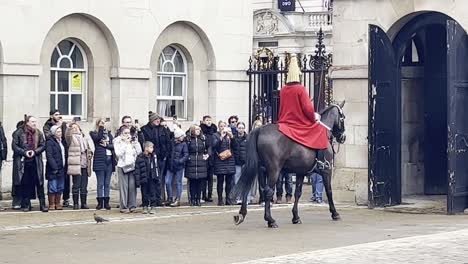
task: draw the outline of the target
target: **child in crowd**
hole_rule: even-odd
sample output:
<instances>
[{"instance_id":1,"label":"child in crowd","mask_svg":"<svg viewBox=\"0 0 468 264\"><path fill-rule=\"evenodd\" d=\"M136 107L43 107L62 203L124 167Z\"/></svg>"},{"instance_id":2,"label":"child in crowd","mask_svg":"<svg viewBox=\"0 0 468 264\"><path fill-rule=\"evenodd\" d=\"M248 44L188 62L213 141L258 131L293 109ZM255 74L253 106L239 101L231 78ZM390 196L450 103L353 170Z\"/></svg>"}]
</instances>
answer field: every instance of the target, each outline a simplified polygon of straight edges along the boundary
<instances>
[{"instance_id":1,"label":"child in crowd","mask_svg":"<svg viewBox=\"0 0 468 264\"><path fill-rule=\"evenodd\" d=\"M154 151L154 146L152 142L146 141L143 146L145 150L137 158L135 168L136 185L141 187L142 198L143 206L143 214L155 214L155 208L157 205L157 197L161 196L160 179L160 173L157 161L157 157Z\"/></svg>"}]
</instances>

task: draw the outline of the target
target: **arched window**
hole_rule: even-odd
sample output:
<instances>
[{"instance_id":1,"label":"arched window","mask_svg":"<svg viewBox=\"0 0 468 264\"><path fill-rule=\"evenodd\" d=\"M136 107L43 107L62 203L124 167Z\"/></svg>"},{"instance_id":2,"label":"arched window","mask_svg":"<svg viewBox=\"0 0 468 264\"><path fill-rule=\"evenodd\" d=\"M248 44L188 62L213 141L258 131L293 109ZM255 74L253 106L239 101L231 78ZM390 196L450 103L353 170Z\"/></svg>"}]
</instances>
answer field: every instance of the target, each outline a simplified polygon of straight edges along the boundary
<instances>
[{"instance_id":1,"label":"arched window","mask_svg":"<svg viewBox=\"0 0 468 264\"><path fill-rule=\"evenodd\" d=\"M176 115L180 118L186 118L187 70L185 57L180 50L173 46L167 46L160 55L157 71L157 110L159 114L169 118Z\"/></svg>"},{"instance_id":2,"label":"arched window","mask_svg":"<svg viewBox=\"0 0 468 264\"><path fill-rule=\"evenodd\" d=\"M55 48L51 58L51 75L50 98L50 109L58 109L63 116L67 117L77 116L84 117L86 114L85 108L86 102L87 76L87 61L83 50L75 41L66 39L60 42Z\"/></svg>"}]
</instances>

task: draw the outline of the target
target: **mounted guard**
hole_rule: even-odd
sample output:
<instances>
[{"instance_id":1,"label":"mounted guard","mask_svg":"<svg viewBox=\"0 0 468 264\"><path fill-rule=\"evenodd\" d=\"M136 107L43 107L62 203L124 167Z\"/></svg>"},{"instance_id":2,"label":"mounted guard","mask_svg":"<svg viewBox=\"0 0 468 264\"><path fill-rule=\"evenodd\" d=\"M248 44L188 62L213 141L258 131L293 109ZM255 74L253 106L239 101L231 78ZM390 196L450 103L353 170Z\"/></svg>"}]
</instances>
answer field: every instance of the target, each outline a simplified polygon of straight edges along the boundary
<instances>
[{"instance_id":1,"label":"mounted guard","mask_svg":"<svg viewBox=\"0 0 468 264\"><path fill-rule=\"evenodd\" d=\"M318 150L327 149L329 144L328 139L328 130L317 118L313 104L309 97L305 87L300 82L300 71L296 55L292 55L289 67L286 83L282 88L280 92L280 103L278 119L279 131L280 131L289 138L298 143L309 148Z\"/></svg>"}]
</instances>

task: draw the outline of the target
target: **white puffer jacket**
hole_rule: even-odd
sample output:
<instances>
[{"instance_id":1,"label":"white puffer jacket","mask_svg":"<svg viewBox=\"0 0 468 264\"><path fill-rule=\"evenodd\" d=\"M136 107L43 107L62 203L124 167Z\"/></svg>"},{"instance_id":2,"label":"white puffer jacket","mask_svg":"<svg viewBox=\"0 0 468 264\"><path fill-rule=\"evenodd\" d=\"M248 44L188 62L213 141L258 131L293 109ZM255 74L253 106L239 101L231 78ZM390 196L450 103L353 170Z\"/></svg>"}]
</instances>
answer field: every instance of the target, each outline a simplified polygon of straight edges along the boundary
<instances>
[{"instance_id":1,"label":"white puffer jacket","mask_svg":"<svg viewBox=\"0 0 468 264\"><path fill-rule=\"evenodd\" d=\"M128 142L123 141L122 137L120 136L113 140L114 147L115 153L118 159L117 167L122 168L129 165L134 165L137 157L142 151L141 147L138 141Z\"/></svg>"}]
</instances>

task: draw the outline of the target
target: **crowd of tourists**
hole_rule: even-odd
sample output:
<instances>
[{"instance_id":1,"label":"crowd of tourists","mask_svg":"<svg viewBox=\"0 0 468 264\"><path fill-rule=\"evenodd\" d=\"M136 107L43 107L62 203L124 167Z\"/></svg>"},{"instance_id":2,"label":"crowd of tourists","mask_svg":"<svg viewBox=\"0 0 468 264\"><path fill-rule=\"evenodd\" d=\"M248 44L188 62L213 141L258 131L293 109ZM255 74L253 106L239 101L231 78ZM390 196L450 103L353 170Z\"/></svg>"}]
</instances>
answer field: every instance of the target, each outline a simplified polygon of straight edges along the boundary
<instances>
[{"instance_id":1,"label":"crowd of tourists","mask_svg":"<svg viewBox=\"0 0 468 264\"><path fill-rule=\"evenodd\" d=\"M134 213L139 205L145 214L154 214L157 206L179 207L182 201L184 176L187 180L187 196L190 207L214 202L218 206L238 204L240 199L231 200L229 193L241 175L241 170L246 161L247 126L235 115L228 118L227 122L220 121L215 125L211 116L205 115L199 124L193 124L187 131L183 131L175 115L170 123L156 113L149 112L147 124L140 127L139 122L126 115L121 120L121 126L115 133L111 132L109 119L97 118L94 129L87 134L82 131L79 118L75 118L69 123L64 122L59 110L52 110L41 131L36 117L28 116L18 123L12 135L13 162L12 179L12 208L26 212L32 209L31 200L39 199L39 210L44 212L71 207L76 210L81 209L88 209L88 180L94 173L97 181L96 210L110 210L111 177L117 176L120 201L118 208L123 213ZM291 203L293 192L292 173L282 172L277 184L277 203L282 203L284 185L286 202ZM7 159L8 146L3 127L0 127L0 156L3 162ZM261 192L256 200L257 187L255 185L248 198L249 202L263 202ZM320 184L311 199L321 203L321 188ZM217 200L213 201L213 177L216 176ZM252 130L262 126L263 122L260 117L252 125ZM314 173L314 181L321 182L320 175ZM141 193L141 201L137 201L138 188Z\"/></svg>"}]
</instances>

